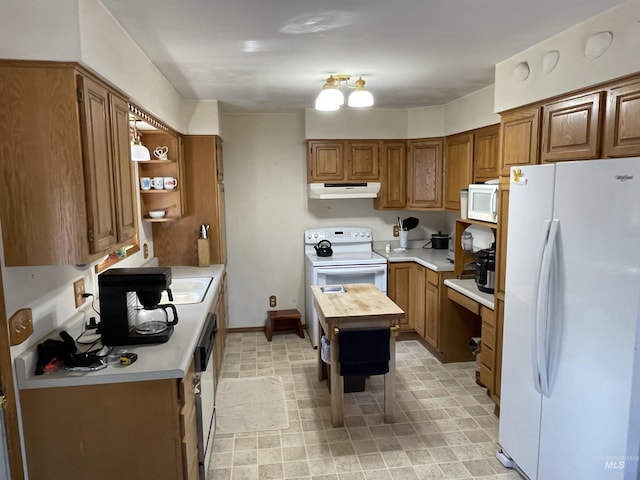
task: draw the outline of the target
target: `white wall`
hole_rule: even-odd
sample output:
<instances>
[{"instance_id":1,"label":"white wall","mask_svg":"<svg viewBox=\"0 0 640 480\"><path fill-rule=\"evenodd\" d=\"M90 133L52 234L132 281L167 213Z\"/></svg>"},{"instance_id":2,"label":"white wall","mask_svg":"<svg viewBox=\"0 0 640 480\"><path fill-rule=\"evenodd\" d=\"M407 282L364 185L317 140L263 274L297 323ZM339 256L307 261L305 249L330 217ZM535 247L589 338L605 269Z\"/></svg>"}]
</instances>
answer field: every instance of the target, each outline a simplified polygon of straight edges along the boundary
<instances>
[{"instance_id":1,"label":"white wall","mask_svg":"<svg viewBox=\"0 0 640 480\"><path fill-rule=\"evenodd\" d=\"M640 71L640 0L632 0L600 15L592 18L538 44L496 65L495 96L495 111L499 112L609 80ZM612 31L614 38L610 48L600 57L590 61L584 54L584 49L587 38L593 34L602 31ZM557 49L560 53L559 63L551 73L545 74L542 70L542 60L544 53ZM516 65L524 61L528 62L531 73L525 81L518 81L512 73Z\"/></svg>"},{"instance_id":2,"label":"white wall","mask_svg":"<svg viewBox=\"0 0 640 480\"><path fill-rule=\"evenodd\" d=\"M500 116L493 112L494 98L494 85L490 85L473 93L449 103L445 107L444 129L445 135L449 135L482 127L500 122Z\"/></svg>"},{"instance_id":3,"label":"white wall","mask_svg":"<svg viewBox=\"0 0 640 480\"><path fill-rule=\"evenodd\" d=\"M186 123L183 112L183 101L173 86L168 82L106 9L99 0L81 0L79 4L79 22L81 49L80 61L106 78L113 84L126 92L134 103L155 115L168 125L181 132L186 133Z\"/></svg>"},{"instance_id":4,"label":"white wall","mask_svg":"<svg viewBox=\"0 0 640 480\"><path fill-rule=\"evenodd\" d=\"M1 0L0 5L0 58L13 59L28 59L35 60L46 59L60 61L76 61L80 55L78 0L58 0L54 2L37 0Z\"/></svg>"},{"instance_id":5,"label":"white wall","mask_svg":"<svg viewBox=\"0 0 640 480\"><path fill-rule=\"evenodd\" d=\"M305 110L304 127L304 134L306 139L342 139L346 138L353 139L406 139L408 118L407 110L381 109L370 108L364 109L346 108L333 112L321 112L309 107Z\"/></svg>"},{"instance_id":6,"label":"white wall","mask_svg":"<svg viewBox=\"0 0 640 480\"><path fill-rule=\"evenodd\" d=\"M383 109L352 109L346 108L333 112L320 112L310 108L305 110L305 139L402 139L440 137L489 125L499 123L501 117L494 113L494 86L491 85L445 105L417 108L405 110Z\"/></svg>"},{"instance_id":7,"label":"white wall","mask_svg":"<svg viewBox=\"0 0 640 480\"><path fill-rule=\"evenodd\" d=\"M407 132L405 138L419 138L440 137L445 135L445 106L439 106L416 108L408 110L408 119Z\"/></svg>"},{"instance_id":8,"label":"white wall","mask_svg":"<svg viewBox=\"0 0 640 480\"><path fill-rule=\"evenodd\" d=\"M302 115L223 114L226 209L227 220L230 326L234 328L264 325L268 308L268 296L277 295L279 308L296 308L304 312L304 288L303 233L305 229L326 226L359 226L372 228L375 241L398 242L391 235L398 214L404 218L410 215L420 218L420 227L411 232L410 240L425 239L439 229L446 231L450 224L448 213L382 212L373 209L373 199L335 200L308 200L306 193L306 159L304 119Z\"/></svg>"}]
</instances>

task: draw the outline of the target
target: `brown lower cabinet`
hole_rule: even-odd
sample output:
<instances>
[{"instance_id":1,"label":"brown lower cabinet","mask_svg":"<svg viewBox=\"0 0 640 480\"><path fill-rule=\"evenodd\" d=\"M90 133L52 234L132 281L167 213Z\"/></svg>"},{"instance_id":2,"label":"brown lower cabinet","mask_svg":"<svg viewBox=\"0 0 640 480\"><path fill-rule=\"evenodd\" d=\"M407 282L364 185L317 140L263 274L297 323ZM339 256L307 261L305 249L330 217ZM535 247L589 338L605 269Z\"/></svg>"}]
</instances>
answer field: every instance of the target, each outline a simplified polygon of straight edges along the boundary
<instances>
[{"instance_id":1,"label":"brown lower cabinet","mask_svg":"<svg viewBox=\"0 0 640 480\"><path fill-rule=\"evenodd\" d=\"M444 281L449 278L454 278L454 272L439 272L431 270L415 262L388 263L389 272L387 293L390 298L405 311L405 322L401 326L401 330L417 332L424 344L442 363L465 361L473 361L474 357L469 348L469 339L480 335L481 323L475 315L449 299Z\"/></svg>"},{"instance_id":2,"label":"brown lower cabinet","mask_svg":"<svg viewBox=\"0 0 640 480\"><path fill-rule=\"evenodd\" d=\"M221 284L218 297L214 309L217 319L217 331L214 346L214 356L212 359L214 366L216 389L217 392L217 384L221 374L226 342L228 315L227 286L227 275L225 271Z\"/></svg>"},{"instance_id":3,"label":"brown lower cabinet","mask_svg":"<svg viewBox=\"0 0 640 480\"><path fill-rule=\"evenodd\" d=\"M195 372L193 362L184 378L111 384L22 390L20 393L28 474L30 479L63 480L74 479L111 480L115 478L129 478L155 480L165 479L196 480L199 475L198 465L194 381Z\"/></svg>"}]
</instances>

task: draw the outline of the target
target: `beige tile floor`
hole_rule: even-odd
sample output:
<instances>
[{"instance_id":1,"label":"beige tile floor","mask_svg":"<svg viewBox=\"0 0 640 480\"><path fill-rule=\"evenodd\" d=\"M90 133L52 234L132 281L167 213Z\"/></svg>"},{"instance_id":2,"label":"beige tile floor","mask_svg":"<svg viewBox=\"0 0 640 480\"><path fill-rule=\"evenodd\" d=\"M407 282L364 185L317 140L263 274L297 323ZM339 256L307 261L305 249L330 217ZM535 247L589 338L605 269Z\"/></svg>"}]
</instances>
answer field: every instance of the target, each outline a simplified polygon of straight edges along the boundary
<instances>
[{"instance_id":1,"label":"beige tile floor","mask_svg":"<svg viewBox=\"0 0 640 480\"><path fill-rule=\"evenodd\" d=\"M417 340L402 341L397 344L397 387L396 423L384 425L382 416L383 394L383 376L368 378L365 392L345 394L345 428L332 428L330 422L329 393L325 381L319 383L316 372L317 351L311 348L309 340L285 332L274 336L269 343L263 333L230 333L224 359L222 375L226 377L282 376L290 424L288 429L238 434L216 435L209 476L216 480L291 479L335 480L487 479L521 479L518 474L505 468L495 459L498 421L493 414L493 406L484 389L475 384L475 362L441 364Z\"/></svg>"}]
</instances>

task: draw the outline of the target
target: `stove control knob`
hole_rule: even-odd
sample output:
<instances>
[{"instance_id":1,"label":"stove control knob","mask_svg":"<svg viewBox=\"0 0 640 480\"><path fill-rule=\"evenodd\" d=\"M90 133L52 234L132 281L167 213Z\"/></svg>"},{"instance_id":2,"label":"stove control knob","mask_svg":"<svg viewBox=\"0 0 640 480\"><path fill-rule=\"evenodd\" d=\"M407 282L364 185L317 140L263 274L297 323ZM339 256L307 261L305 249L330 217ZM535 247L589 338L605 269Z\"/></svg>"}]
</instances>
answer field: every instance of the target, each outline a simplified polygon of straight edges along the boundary
<instances>
[{"instance_id":1,"label":"stove control knob","mask_svg":"<svg viewBox=\"0 0 640 480\"><path fill-rule=\"evenodd\" d=\"M365 234L366 237L370 237L370 233L368 230Z\"/></svg>"},{"instance_id":2,"label":"stove control knob","mask_svg":"<svg viewBox=\"0 0 640 480\"><path fill-rule=\"evenodd\" d=\"M314 233L313 236L314 239L317 239L318 237L318 233Z\"/></svg>"}]
</instances>

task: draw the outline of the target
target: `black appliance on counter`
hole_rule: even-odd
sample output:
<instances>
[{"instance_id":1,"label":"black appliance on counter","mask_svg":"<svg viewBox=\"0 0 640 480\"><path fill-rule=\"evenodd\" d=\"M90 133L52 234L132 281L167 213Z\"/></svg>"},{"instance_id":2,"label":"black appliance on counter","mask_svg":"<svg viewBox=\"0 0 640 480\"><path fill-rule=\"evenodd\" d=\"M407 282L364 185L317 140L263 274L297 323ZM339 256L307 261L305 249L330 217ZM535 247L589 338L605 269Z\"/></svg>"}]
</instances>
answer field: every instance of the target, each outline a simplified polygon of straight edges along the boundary
<instances>
[{"instance_id":1,"label":"black appliance on counter","mask_svg":"<svg viewBox=\"0 0 640 480\"><path fill-rule=\"evenodd\" d=\"M173 300L170 286L172 277L170 267L153 267L149 268L131 268L111 269L101 273L98 278L101 323L100 321L102 343L106 346L163 343L168 341L173 331L173 327L178 321L177 311L173 304L160 304L162 292L167 290L169 299ZM168 317L170 311L173 318Z\"/></svg>"},{"instance_id":2,"label":"black appliance on counter","mask_svg":"<svg viewBox=\"0 0 640 480\"><path fill-rule=\"evenodd\" d=\"M475 281L478 288L481 292L493 294L495 289L495 244L493 244L491 248L484 249L476 252L476 262L475 260L476 274Z\"/></svg>"}]
</instances>

